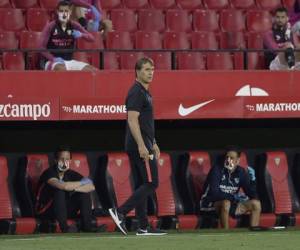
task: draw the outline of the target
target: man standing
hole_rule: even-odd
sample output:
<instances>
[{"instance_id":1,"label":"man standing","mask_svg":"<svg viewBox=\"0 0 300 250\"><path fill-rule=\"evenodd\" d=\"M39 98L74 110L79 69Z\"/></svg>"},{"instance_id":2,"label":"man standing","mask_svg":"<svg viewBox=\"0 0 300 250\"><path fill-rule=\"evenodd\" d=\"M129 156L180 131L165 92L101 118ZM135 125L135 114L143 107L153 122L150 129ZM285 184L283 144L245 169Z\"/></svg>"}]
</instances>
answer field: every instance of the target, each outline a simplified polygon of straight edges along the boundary
<instances>
[{"instance_id":1,"label":"man standing","mask_svg":"<svg viewBox=\"0 0 300 250\"><path fill-rule=\"evenodd\" d=\"M130 89L126 99L127 117L127 121L125 145L125 149L129 156L132 168L137 174L139 183L136 190L128 200L118 208L110 208L109 211L112 218L123 234L127 235L127 232L124 221L126 214L130 211L135 208L139 224L139 228L136 235L162 235L166 233L158 229L153 229L149 227L147 215L147 198L154 193L158 185L158 177L157 160L160 155L160 150L155 140L154 118L153 114L152 97L149 92L149 86L153 79L154 69L154 62L149 58L142 58L137 61L135 68L136 76L136 81Z\"/></svg>"},{"instance_id":2,"label":"man standing","mask_svg":"<svg viewBox=\"0 0 300 250\"><path fill-rule=\"evenodd\" d=\"M227 151L225 159L224 166L216 166L211 169L207 177L204 187L204 193L201 198L200 205L200 211L216 211L220 218L221 225L227 230L229 227L229 216L236 217L246 213L250 213L250 227L254 228L258 226L261 212L261 204L257 197L256 191L255 174L254 169L248 166L248 174L243 168L239 166L240 152L236 149L232 148ZM241 187L248 197L243 196L238 193Z\"/></svg>"},{"instance_id":3,"label":"man standing","mask_svg":"<svg viewBox=\"0 0 300 250\"><path fill-rule=\"evenodd\" d=\"M42 32L41 39L41 48L53 49L60 50L70 50L75 48L75 40L81 37L86 40L92 42L94 41L94 36L83 28L78 22L72 21L70 20L71 14L71 3L65 0L58 3L56 14L57 14L57 19L47 24ZM78 70L93 71L97 69L90 65L84 62L73 60L73 52L56 51L54 52L42 52L42 56L47 60L44 66L45 70L65 71L66 70Z\"/></svg>"},{"instance_id":4,"label":"man standing","mask_svg":"<svg viewBox=\"0 0 300 250\"><path fill-rule=\"evenodd\" d=\"M58 221L60 228L62 232L76 232L77 230L76 225L71 226L67 225L67 218L76 218L80 210L81 226L81 230L85 232L92 232L103 231L104 227L94 228L92 225L92 208L90 193L95 189L92 180L79 174L79 173L69 169L70 168L71 154L68 148L60 147L55 154L55 165L45 170L41 176L39 181L36 202L36 212L39 217L45 219L54 219Z\"/></svg>"}]
</instances>

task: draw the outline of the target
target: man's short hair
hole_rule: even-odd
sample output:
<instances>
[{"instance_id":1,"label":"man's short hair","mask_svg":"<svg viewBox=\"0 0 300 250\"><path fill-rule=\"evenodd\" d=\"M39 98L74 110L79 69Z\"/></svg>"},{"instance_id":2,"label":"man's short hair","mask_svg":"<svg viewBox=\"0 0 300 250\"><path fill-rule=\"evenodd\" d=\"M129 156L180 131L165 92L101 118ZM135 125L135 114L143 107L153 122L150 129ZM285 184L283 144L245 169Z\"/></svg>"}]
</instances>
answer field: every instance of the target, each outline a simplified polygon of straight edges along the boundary
<instances>
[{"instance_id":1,"label":"man's short hair","mask_svg":"<svg viewBox=\"0 0 300 250\"><path fill-rule=\"evenodd\" d=\"M229 152L231 151L236 152L239 158L240 158L241 154L241 149L240 148L236 146L230 145L231 146L227 146L226 149L225 155Z\"/></svg>"},{"instance_id":2,"label":"man's short hair","mask_svg":"<svg viewBox=\"0 0 300 250\"><path fill-rule=\"evenodd\" d=\"M56 160L59 158L60 153L66 151L70 153L71 159L72 157L71 150L69 146L65 145L61 145L63 146L59 146L56 150L55 149L54 156Z\"/></svg>"},{"instance_id":3,"label":"man's short hair","mask_svg":"<svg viewBox=\"0 0 300 250\"><path fill-rule=\"evenodd\" d=\"M280 7L275 10L275 14L279 12L285 12L288 16L288 10L284 7Z\"/></svg>"},{"instance_id":4,"label":"man's short hair","mask_svg":"<svg viewBox=\"0 0 300 250\"><path fill-rule=\"evenodd\" d=\"M71 7L72 5L70 1L62 0L64 1L60 1L57 5L56 9L58 9L62 6L66 6Z\"/></svg>"},{"instance_id":5,"label":"man's short hair","mask_svg":"<svg viewBox=\"0 0 300 250\"><path fill-rule=\"evenodd\" d=\"M135 71L140 71L142 68L144 64L148 63L152 66L154 66L154 63L152 59L148 57L145 57L141 58L136 62L135 67Z\"/></svg>"}]
</instances>

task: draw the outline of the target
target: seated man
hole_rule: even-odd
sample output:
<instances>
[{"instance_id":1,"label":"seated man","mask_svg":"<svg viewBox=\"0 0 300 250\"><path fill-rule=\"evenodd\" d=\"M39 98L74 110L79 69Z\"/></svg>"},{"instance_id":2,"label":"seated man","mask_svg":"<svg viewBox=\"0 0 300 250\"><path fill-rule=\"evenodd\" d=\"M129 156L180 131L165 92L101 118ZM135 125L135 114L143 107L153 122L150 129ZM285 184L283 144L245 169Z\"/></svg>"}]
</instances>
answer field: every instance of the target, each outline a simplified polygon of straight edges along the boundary
<instances>
[{"instance_id":1,"label":"seated man","mask_svg":"<svg viewBox=\"0 0 300 250\"><path fill-rule=\"evenodd\" d=\"M70 20L71 12L71 4L67 1L62 1L58 3L57 10L57 19L47 24L42 33L41 43L41 47L44 48L56 50L60 50L75 49L75 40L81 37L86 40L92 42L94 41L94 36L83 28L79 23ZM80 70L93 71L97 69L90 65L84 62L77 61L72 59L73 55L73 52L61 51L55 51L53 52L42 52L42 56L47 60L44 66L45 70L53 70L57 71L66 70Z\"/></svg>"},{"instance_id":2,"label":"seated man","mask_svg":"<svg viewBox=\"0 0 300 250\"><path fill-rule=\"evenodd\" d=\"M60 228L62 232L76 232L77 230L76 225L68 226L67 223L67 218L76 218L79 210L80 210L81 226L81 231L90 232L102 231L103 227L97 228L92 227L92 207L90 194L95 188L92 181L89 178L85 177L74 171L69 169L71 158L71 154L69 148L59 148L55 154L55 165L45 170L41 176L39 181L37 194L36 211L39 217L43 219L54 219L58 221Z\"/></svg>"},{"instance_id":3,"label":"seated man","mask_svg":"<svg viewBox=\"0 0 300 250\"><path fill-rule=\"evenodd\" d=\"M224 166L214 166L208 174L204 187L204 193L201 198L200 203L200 211L216 211L220 218L220 221L223 228L228 229L229 227L229 216L235 217L246 213L250 213L250 227L257 227L259 224L261 210L261 206L260 202L257 198L255 180L255 174L252 168L248 168L249 175L244 169L238 165L240 158L240 152L233 148L227 151ZM238 193L241 187L249 198L250 199L246 199Z\"/></svg>"}]
</instances>

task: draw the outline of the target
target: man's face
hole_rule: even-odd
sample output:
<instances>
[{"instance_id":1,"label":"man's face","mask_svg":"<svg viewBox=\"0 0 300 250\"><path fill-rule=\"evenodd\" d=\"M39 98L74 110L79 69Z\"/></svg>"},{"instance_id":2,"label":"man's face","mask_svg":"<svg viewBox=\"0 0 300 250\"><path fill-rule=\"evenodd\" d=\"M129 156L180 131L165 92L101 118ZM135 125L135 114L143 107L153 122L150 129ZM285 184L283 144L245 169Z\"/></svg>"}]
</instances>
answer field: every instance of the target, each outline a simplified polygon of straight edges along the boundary
<instances>
[{"instance_id":1,"label":"man's face","mask_svg":"<svg viewBox=\"0 0 300 250\"><path fill-rule=\"evenodd\" d=\"M280 27L282 27L286 26L286 25L288 22L288 17L286 12L277 12L275 15L275 24Z\"/></svg>"},{"instance_id":2,"label":"man's face","mask_svg":"<svg viewBox=\"0 0 300 250\"><path fill-rule=\"evenodd\" d=\"M234 171L237 166L239 163L240 159L237 152L235 151L228 151L226 154L224 165L224 167L230 170L230 171Z\"/></svg>"},{"instance_id":3,"label":"man's face","mask_svg":"<svg viewBox=\"0 0 300 250\"><path fill-rule=\"evenodd\" d=\"M140 71L139 69L137 72L137 80L142 83L148 83L152 82L154 73L154 66L149 63L144 63Z\"/></svg>"},{"instance_id":4,"label":"man's face","mask_svg":"<svg viewBox=\"0 0 300 250\"><path fill-rule=\"evenodd\" d=\"M60 6L58 10L57 9L57 14L58 18L61 23L66 23L70 20L71 12L71 8L68 6Z\"/></svg>"},{"instance_id":5,"label":"man's face","mask_svg":"<svg viewBox=\"0 0 300 250\"><path fill-rule=\"evenodd\" d=\"M58 170L62 172L66 172L69 168L70 167L71 155L69 151L61 151L58 156L57 160L57 164Z\"/></svg>"}]
</instances>

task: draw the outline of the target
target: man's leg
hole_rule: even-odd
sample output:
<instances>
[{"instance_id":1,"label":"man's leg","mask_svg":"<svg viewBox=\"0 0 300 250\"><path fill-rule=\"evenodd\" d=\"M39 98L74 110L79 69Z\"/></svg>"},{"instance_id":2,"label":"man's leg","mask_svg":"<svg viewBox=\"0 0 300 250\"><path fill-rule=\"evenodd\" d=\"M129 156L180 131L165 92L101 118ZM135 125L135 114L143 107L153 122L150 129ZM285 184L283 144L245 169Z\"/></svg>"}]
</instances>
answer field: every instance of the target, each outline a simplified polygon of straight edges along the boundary
<instances>
[{"instance_id":1,"label":"man's leg","mask_svg":"<svg viewBox=\"0 0 300 250\"><path fill-rule=\"evenodd\" d=\"M236 215L241 215L250 212L250 225L251 227L255 227L259 225L261 210L261 204L259 200L252 199L247 201L238 203L238 205L236 211Z\"/></svg>"},{"instance_id":2,"label":"man's leg","mask_svg":"<svg viewBox=\"0 0 300 250\"><path fill-rule=\"evenodd\" d=\"M225 229L228 229L229 227L229 215L231 204L232 203L228 200L221 200L223 201L218 201L214 203L214 208L215 206L216 211L220 217L221 226Z\"/></svg>"},{"instance_id":3,"label":"man's leg","mask_svg":"<svg viewBox=\"0 0 300 250\"><path fill-rule=\"evenodd\" d=\"M62 190L58 189L56 189L54 195L53 203L54 215L55 219L58 221L60 228L62 232L67 232L68 228L67 221L67 209L66 196L66 192Z\"/></svg>"}]
</instances>

